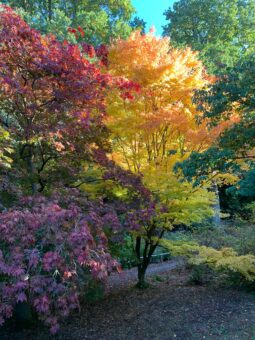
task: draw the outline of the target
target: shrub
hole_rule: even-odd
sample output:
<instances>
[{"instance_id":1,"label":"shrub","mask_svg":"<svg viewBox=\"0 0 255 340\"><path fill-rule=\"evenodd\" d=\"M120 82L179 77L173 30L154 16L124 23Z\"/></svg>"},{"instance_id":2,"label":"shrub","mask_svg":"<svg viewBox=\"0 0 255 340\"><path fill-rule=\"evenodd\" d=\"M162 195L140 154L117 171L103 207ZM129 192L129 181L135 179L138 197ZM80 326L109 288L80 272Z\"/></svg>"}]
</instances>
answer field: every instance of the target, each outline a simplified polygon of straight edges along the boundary
<instances>
[{"instance_id":1,"label":"shrub","mask_svg":"<svg viewBox=\"0 0 255 340\"><path fill-rule=\"evenodd\" d=\"M209 283L212 280L214 272L205 264L193 265L190 264L192 270L189 279L189 283L196 285L201 285Z\"/></svg>"},{"instance_id":2,"label":"shrub","mask_svg":"<svg viewBox=\"0 0 255 340\"><path fill-rule=\"evenodd\" d=\"M189 264L197 266L195 274L195 281L201 282L204 270L207 267L212 270L216 272L233 273L238 273L243 279L243 281L252 282L254 286L255 276L255 256L251 254L239 255L236 251L231 248L227 248L225 247L218 250L211 247L207 247L193 242L174 241L165 239L160 242L162 246L169 250L173 255L186 256L189 260Z\"/></svg>"},{"instance_id":3,"label":"shrub","mask_svg":"<svg viewBox=\"0 0 255 340\"><path fill-rule=\"evenodd\" d=\"M17 304L25 302L35 311L38 316L50 329L51 333L57 333L61 318L68 316L71 311L79 308L79 297L85 293L91 277L102 282L118 263L111 257L107 250L107 239L104 232L104 227L109 226L110 218L114 219L116 228L116 216L109 209L106 217L105 207L98 202L96 207L90 202L83 201L81 205L83 209L78 205L76 196L69 193L68 199L64 202L39 196L31 198L24 198L19 206L0 214L0 324L4 323L5 319L11 317Z\"/></svg>"}]
</instances>

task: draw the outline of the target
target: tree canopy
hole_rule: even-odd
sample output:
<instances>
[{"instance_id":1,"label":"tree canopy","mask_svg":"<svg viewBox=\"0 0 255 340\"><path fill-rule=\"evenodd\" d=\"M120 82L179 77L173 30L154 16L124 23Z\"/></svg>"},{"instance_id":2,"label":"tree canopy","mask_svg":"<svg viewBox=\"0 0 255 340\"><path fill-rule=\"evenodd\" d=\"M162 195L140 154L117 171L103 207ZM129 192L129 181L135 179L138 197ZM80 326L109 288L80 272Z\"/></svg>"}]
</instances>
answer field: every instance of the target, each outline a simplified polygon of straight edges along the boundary
<instances>
[{"instance_id":1,"label":"tree canopy","mask_svg":"<svg viewBox=\"0 0 255 340\"><path fill-rule=\"evenodd\" d=\"M215 210L220 210L217 199L219 195L235 202L236 206L231 208L236 214L243 204L250 214L255 213L255 112L254 1L180 0L166 14L171 21L165 28L165 34L171 37L156 37L152 28L146 35L144 20L133 16L134 10L129 0L11 1L7 3L17 7L15 11L7 5L0 5L0 325L13 315L20 304L32 310L54 335L58 330L60 321L74 310L78 309L92 287L102 287L111 271L120 271L121 257L127 251L138 269L138 288L146 287L146 271L157 248L162 247L171 251L171 255L184 255L193 259L195 264L207 264L214 269L236 272L247 280L254 280L254 255L228 248L215 249L186 241L194 232L210 223L210 232L221 223L211 222ZM175 241L180 235L186 240Z\"/></svg>"},{"instance_id":2,"label":"tree canopy","mask_svg":"<svg viewBox=\"0 0 255 340\"><path fill-rule=\"evenodd\" d=\"M237 176L235 185L228 188L228 193L235 196L238 200L235 204L241 205L241 199L245 202L254 200L254 194L253 185L254 181L255 139L254 112L254 55L242 59L223 77L218 79L214 85L208 90L198 91L195 100L199 108L203 113L205 119L209 118L212 126L219 124L223 121L230 121L232 118L233 124L220 135L213 145L204 152L199 154L195 152L192 153L190 158L183 163L183 169L187 177L191 180L197 179L197 182L202 181L209 176L214 176L217 172L231 173Z\"/></svg>"},{"instance_id":3,"label":"tree canopy","mask_svg":"<svg viewBox=\"0 0 255 340\"><path fill-rule=\"evenodd\" d=\"M202 60L211 72L218 72L235 65L241 56L248 54L254 49L255 41L254 26L255 28L255 4L253 0L181 0L174 3L173 8L169 8L165 13L168 23L164 28L164 35L170 36L172 44L176 46L190 46L193 50L199 51Z\"/></svg>"},{"instance_id":4,"label":"tree canopy","mask_svg":"<svg viewBox=\"0 0 255 340\"><path fill-rule=\"evenodd\" d=\"M110 0L101 1L95 0L78 0L61 1L57 0L39 1L31 1L9 0L11 1L2 1L14 8L20 9L19 12L30 25L44 33L53 33L60 39L69 39L73 40L75 37L67 33L70 26L74 28L81 27L84 32L83 40L88 43L92 43L95 45L99 45L103 43L109 43L110 39L118 37L128 37L133 28L143 28L145 23L141 19L137 18L131 19L135 11L130 0L120 0L116 1Z\"/></svg>"}]
</instances>

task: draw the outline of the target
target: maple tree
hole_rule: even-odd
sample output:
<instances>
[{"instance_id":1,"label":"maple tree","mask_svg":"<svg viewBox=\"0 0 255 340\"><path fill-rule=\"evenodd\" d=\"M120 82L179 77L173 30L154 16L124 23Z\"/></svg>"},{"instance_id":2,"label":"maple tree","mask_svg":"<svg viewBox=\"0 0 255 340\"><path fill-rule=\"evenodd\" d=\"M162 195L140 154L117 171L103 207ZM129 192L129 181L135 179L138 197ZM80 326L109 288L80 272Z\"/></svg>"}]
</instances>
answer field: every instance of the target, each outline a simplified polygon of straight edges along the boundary
<instances>
[{"instance_id":1,"label":"maple tree","mask_svg":"<svg viewBox=\"0 0 255 340\"><path fill-rule=\"evenodd\" d=\"M137 89L124 98L118 94L118 89L111 91L107 99L107 114L105 121L112 133L113 145L112 157L119 164L133 172L142 174L144 183L152 192L155 198L155 211L148 224L141 222L141 229L136 238L138 264L143 257L145 262L141 264L143 277L140 282L143 286L144 275L152 254L158 243L157 237L163 237L165 231L173 230L174 226L183 223L187 225L193 222L199 222L206 216L210 216L213 202L213 194L205 188L198 188L194 190L191 183L180 181L181 177L172 170L178 161L183 160L193 151L203 152L213 142L228 123L223 123L209 131L206 121L199 125L197 121L199 113L193 101L194 91L208 86L212 80L207 74L196 54L188 48L180 50L169 46L169 38L156 38L151 30L150 34L142 35L138 31L133 33L127 40L118 39L109 47L108 64L108 70L114 76L123 76L137 83ZM142 239L145 244L145 250L142 257Z\"/></svg>"},{"instance_id":2,"label":"maple tree","mask_svg":"<svg viewBox=\"0 0 255 340\"><path fill-rule=\"evenodd\" d=\"M175 151L182 156L188 151L205 149L219 134L219 130L208 131L206 124L198 125L196 119L199 112L192 101L194 91L202 88L208 84L210 80L196 54L188 48L180 50L169 47L169 38L156 38L152 32L146 35L142 35L137 31L126 40L117 40L109 47L109 70L113 76L122 75L138 84L137 93L132 95L128 98L116 97L116 91L107 97L109 104L107 108L108 116L106 122L113 132L116 153L118 150L127 166L134 171L138 172L144 163L155 164L165 158L170 150ZM121 145L118 148L118 140Z\"/></svg>"},{"instance_id":3,"label":"maple tree","mask_svg":"<svg viewBox=\"0 0 255 340\"><path fill-rule=\"evenodd\" d=\"M12 315L18 304L25 303L35 310L40 319L55 333L59 327L59 321L73 310L79 307L79 298L91 278L102 280L118 265L109 252L115 237L120 244L125 230L136 228L132 217L123 224L124 217L136 212L139 203L142 215L148 194L139 177L120 168L105 157L105 151L109 151L108 134L103 122L105 114L105 95L111 87L118 88L125 99L136 85L120 77L115 78L100 71L99 66L106 65L107 50L102 46L95 49L87 44L73 45L65 41L60 43L53 35L43 36L24 22L11 8L3 6L0 12L0 37L2 42L0 48L1 61L0 65L1 153L1 192L7 191L12 193L14 197L9 205L5 206L1 203L0 227L1 231L0 273L3 283L0 290L0 320L1 324ZM131 192L128 201L120 200L112 193L109 198L104 194L96 194L94 199L87 199L86 192L66 190L69 186L79 187L84 173L85 162L101 167L102 179ZM90 58L95 58L97 62L91 63ZM38 192L46 195L38 197ZM34 195L27 198L26 193ZM9 166L8 174L4 169Z\"/></svg>"},{"instance_id":4,"label":"maple tree","mask_svg":"<svg viewBox=\"0 0 255 340\"><path fill-rule=\"evenodd\" d=\"M110 272L119 265L117 261L112 258L108 251L108 244L105 230L113 229L118 230L120 223L114 211L110 206L106 206L101 202L90 202L75 189L53 194L51 198L42 196L23 197L13 209L0 213L0 247L0 275L1 279L0 296L0 326L7 319L12 316L18 304L26 303L34 309L39 317L50 329L53 334L58 331L61 319L66 317L74 310L80 308L79 301L85 293L92 275L95 280L104 281Z\"/></svg>"},{"instance_id":5,"label":"maple tree","mask_svg":"<svg viewBox=\"0 0 255 340\"><path fill-rule=\"evenodd\" d=\"M104 102L104 93L111 80L110 76L102 74L96 66L88 61L76 45L72 45L66 42L61 43L53 36L42 37L40 33L31 28L9 8L5 7L1 10L0 34L1 40L0 54L1 56L0 75L1 88L0 95L1 124L11 137L15 137L15 145L14 164L18 164L17 168L22 169L20 173L21 179L28 178L33 192L44 190L45 186L56 180L65 178L67 184L73 181L81 160L89 157L91 145L101 147L106 146L104 135L106 134L102 119L105 113Z\"/></svg>"}]
</instances>

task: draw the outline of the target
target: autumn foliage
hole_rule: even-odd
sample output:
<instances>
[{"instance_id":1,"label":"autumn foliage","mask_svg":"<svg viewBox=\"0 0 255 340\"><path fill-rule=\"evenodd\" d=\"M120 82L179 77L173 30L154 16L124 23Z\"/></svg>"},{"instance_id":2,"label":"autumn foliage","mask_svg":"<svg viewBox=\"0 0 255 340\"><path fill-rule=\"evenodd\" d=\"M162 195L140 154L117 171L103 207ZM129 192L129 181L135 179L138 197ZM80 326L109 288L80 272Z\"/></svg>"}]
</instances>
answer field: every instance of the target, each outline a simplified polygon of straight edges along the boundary
<instances>
[{"instance_id":1,"label":"autumn foliage","mask_svg":"<svg viewBox=\"0 0 255 340\"><path fill-rule=\"evenodd\" d=\"M0 13L0 208L0 325L13 315L17 305L25 303L55 334L59 328L61 320L74 310L78 310L91 281L104 282L111 272L121 268L116 258L127 234L131 241L138 268L138 287L144 287L146 270L157 247L165 244L162 238L180 226L190 227L194 223L200 223L211 216L215 198L210 181L201 181L200 186L194 186L193 174L189 177L175 165L186 160L195 152L199 155L214 146L222 132L239 120L238 107L232 106L229 120L220 119L213 126L209 116L202 118L200 97L194 102L194 93L207 93L213 84L217 84L217 79L208 75L197 53L188 48L178 49L172 46L168 38L156 37L152 29L147 35L135 30L127 39L114 39L109 46L102 45L91 46L82 39L87 34L81 26L68 28L68 34L73 35L79 44L59 40L53 35L44 35L32 28L9 7L1 6ZM210 103L206 102L202 105L205 110L210 109Z\"/></svg>"},{"instance_id":2,"label":"autumn foliage","mask_svg":"<svg viewBox=\"0 0 255 340\"><path fill-rule=\"evenodd\" d=\"M104 94L106 88L111 80L110 76L102 74L98 68L83 56L77 45L72 45L66 42L62 43L56 40L54 36L41 36L40 33L31 28L9 8L5 8L1 13L0 49L1 61L0 69L1 75L1 90L0 94L1 122L15 138L24 170L31 182L34 191L43 190L48 183L53 181L55 172L58 181L61 167L66 169L66 178L74 176L74 163L89 156L91 144L103 146L98 131L103 130L102 119L105 113Z\"/></svg>"},{"instance_id":3,"label":"autumn foliage","mask_svg":"<svg viewBox=\"0 0 255 340\"><path fill-rule=\"evenodd\" d=\"M24 193L52 192L57 188L63 190L75 182L80 171L82 160L93 158L93 148L107 148L106 134L102 119L105 114L105 90L110 84L113 77L101 73L99 69L86 58L77 45L57 41L54 36L43 36L37 31L31 28L8 7L2 7L0 14L0 33L1 47L0 79L1 87L0 93L1 125L4 130L1 157L7 163L5 152L12 153L12 170L6 174L5 164L1 164L1 192L10 195L13 201L11 210L1 206L4 211L0 214L1 244L0 275L1 279L0 294L1 305L0 310L1 324L13 314L16 304L27 302L54 333L58 330L60 318L68 315L70 311L79 307L78 299L89 279L88 274L96 279L103 280L117 263L110 256L107 246L107 238L103 230L106 225L109 230L114 226L118 228L118 218L111 208L80 198L69 190L50 197L41 196L30 198L23 197ZM11 181L15 181L17 187L12 191ZM12 149L5 147L7 141L12 145ZM120 79L118 84L124 83Z\"/></svg>"},{"instance_id":4,"label":"autumn foliage","mask_svg":"<svg viewBox=\"0 0 255 340\"><path fill-rule=\"evenodd\" d=\"M129 100L117 99L115 92L109 99L107 123L113 132L116 144L116 151L121 157L123 162L130 168L139 171L145 162L159 162L166 157L169 150L176 150L182 157L185 152L204 149L219 135L219 130L208 131L205 121L201 126L196 122L199 114L192 100L195 91L208 86L212 80L207 74L202 64L198 59L197 54L189 49L176 49L170 46L168 38L156 38L152 31L145 36L136 31L126 40L117 40L109 48L109 70L112 75L123 75L128 79L138 83L141 90Z\"/></svg>"},{"instance_id":5,"label":"autumn foliage","mask_svg":"<svg viewBox=\"0 0 255 340\"><path fill-rule=\"evenodd\" d=\"M39 317L50 329L52 333L56 333L59 328L59 320L69 315L71 311L80 309L79 300L86 290L90 274L96 280L103 280L107 277L108 273L118 266L117 262L113 260L107 249L107 239L104 233L104 226L118 228L118 222L112 225L111 220L116 220L116 216L112 215L111 209L99 204L95 205L85 199L80 200L77 191L68 191L65 200L56 193L51 199L40 196L23 198L19 205L14 210L3 212L0 216L0 243L3 248L0 252L0 273L2 281L0 288L0 324L12 316L17 303L29 303L37 313ZM84 207L80 207L82 201ZM87 210L86 214L82 208ZM107 209L108 213L103 212Z\"/></svg>"}]
</instances>

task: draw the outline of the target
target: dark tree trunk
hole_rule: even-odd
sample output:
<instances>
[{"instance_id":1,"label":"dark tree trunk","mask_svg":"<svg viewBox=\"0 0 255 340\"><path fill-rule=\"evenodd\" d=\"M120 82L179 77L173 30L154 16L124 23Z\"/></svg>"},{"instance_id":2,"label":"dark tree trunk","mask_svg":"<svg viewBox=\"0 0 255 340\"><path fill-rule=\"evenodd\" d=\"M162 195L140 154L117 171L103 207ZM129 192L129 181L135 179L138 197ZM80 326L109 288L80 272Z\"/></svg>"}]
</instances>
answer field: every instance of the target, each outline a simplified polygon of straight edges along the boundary
<instances>
[{"instance_id":1,"label":"dark tree trunk","mask_svg":"<svg viewBox=\"0 0 255 340\"><path fill-rule=\"evenodd\" d=\"M140 288L145 288L147 284L146 283L145 278L145 274L146 270L140 266L138 266L138 278L137 287Z\"/></svg>"},{"instance_id":2,"label":"dark tree trunk","mask_svg":"<svg viewBox=\"0 0 255 340\"><path fill-rule=\"evenodd\" d=\"M158 241L157 242L152 242L153 230L153 229L149 231L148 230L147 237L148 237L145 241L144 247L142 256L141 253L142 241L140 236L136 237L136 241L135 250L138 263L137 267L138 269L138 281L136 286L139 288L143 289L149 286L146 282L146 271L149 265L153 254L158 245ZM164 234L164 230L162 230L158 237L158 240L162 238Z\"/></svg>"},{"instance_id":3,"label":"dark tree trunk","mask_svg":"<svg viewBox=\"0 0 255 340\"><path fill-rule=\"evenodd\" d=\"M23 146L20 151L20 156L23 161L26 162L28 177L29 175L29 180L31 185L31 189L33 196L37 191L36 172L36 171L33 160L33 145L32 145L28 143L24 145Z\"/></svg>"},{"instance_id":4,"label":"dark tree trunk","mask_svg":"<svg viewBox=\"0 0 255 340\"><path fill-rule=\"evenodd\" d=\"M48 0L48 18L50 22L52 19L52 0Z\"/></svg>"},{"instance_id":5,"label":"dark tree trunk","mask_svg":"<svg viewBox=\"0 0 255 340\"><path fill-rule=\"evenodd\" d=\"M145 241L145 245L144 248L142 257L141 255L141 237L137 237L136 240L136 254L138 262L137 269L138 267L138 278L137 287L142 289L147 287L148 285L146 282L145 277L146 271L149 264L153 252L148 241Z\"/></svg>"},{"instance_id":6,"label":"dark tree trunk","mask_svg":"<svg viewBox=\"0 0 255 340\"><path fill-rule=\"evenodd\" d=\"M32 158L32 156L28 158L28 161L27 159L29 173L31 177L31 186L32 194L34 195L37 191L37 183L35 183L35 179L34 178L35 174L35 170Z\"/></svg>"},{"instance_id":7,"label":"dark tree trunk","mask_svg":"<svg viewBox=\"0 0 255 340\"><path fill-rule=\"evenodd\" d=\"M143 289L147 287L149 285L146 282L145 278L146 272L148 265L146 265L142 263L141 266L139 263L138 268L138 281L136 286L141 289Z\"/></svg>"}]
</instances>

